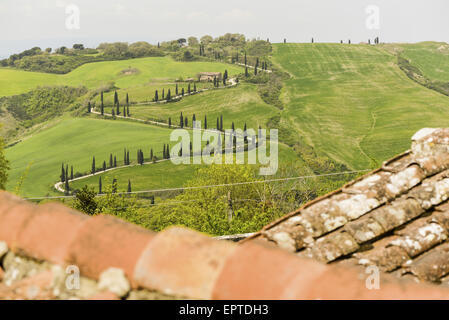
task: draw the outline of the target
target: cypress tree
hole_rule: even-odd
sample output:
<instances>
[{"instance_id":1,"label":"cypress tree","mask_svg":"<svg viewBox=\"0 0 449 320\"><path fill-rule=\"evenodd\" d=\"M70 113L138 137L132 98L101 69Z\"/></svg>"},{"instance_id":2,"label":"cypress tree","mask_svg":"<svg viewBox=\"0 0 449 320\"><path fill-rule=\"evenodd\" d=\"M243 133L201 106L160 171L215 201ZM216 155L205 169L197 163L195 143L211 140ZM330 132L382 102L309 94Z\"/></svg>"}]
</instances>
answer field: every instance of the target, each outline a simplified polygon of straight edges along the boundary
<instances>
[{"instance_id":1,"label":"cypress tree","mask_svg":"<svg viewBox=\"0 0 449 320\"><path fill-rule=\"evenodd\" d=\"M71 179L69 180L73 180L74 179L73 166L71 166L71 176L70 174Z\"/></svg>"},{"instance_id":2,"label":"cypress tree","mask_svg":"<svg viewBox=\"0 0 449 320\"><path fill-rule=\"evenodd\" d=\"M123 106L123 117L126 117L126 106Z\"/></svg>"},{"instance_id":3,"label":"cypress tree","mask_svg":"<svg viewBox=\"0 0 449 320\"><path fill-rule=\"evenodd\" d=\"M65 173L64 164L62 164L61 170L61 174L60 176L61 182L65 182Z\"/></svg>"},{"instance_id":4,"label":"cypress tree","mask_svg":"<svg viewBox=\"0 0 449 320\"><path fill-rule=\"evenodd\" d=\"M127 92L126 97L126 105L129 106L129 96Z\"/></svg>"},{"instance_id":5,"label":"cypress tree","mask_svg":"<svg viewBox=\"0 0 449 320\"><path fill-rule=\"evenodd\" d=\"M169 144L167 144L166 153L167 151L167 159L170 159L170 153Z\"/></svg>"},{"instance_id":6,"label":"cypress tree","mask_svg":"<svg viewBox=\"0 0 449 320\"><path fill-rule=\"evenodd\" d=\"M153 194L151 197L151 204L154 205L155 203L155 199Z\"/></svg>"},{"instance_id":7,"label":"cypress tree","mask_svg":"<svg viewBox=\"0 0 449 320\"><path fill-rule=\"evenodd\" d=\"M67 179L66 178L65 185L65 195L68 195L70 192L69 183Z\"/></svg>"},{"instance_id":8,"label":"cypress tree","mask_svg":"<svg viewBox=\"0 0 449 320\"><path fill-rule=\"evenodd\" d=\"M165 89L163 89L162 92L162 100L165 100Z\"/></svg>"},{"instance_id":9,"label":"cypress tree","mask_svg":"<svg viewBox=\"0 0 449 320\"><path fill-rule=\"evenodd\" d=\"M130 117L129 104L127 107L127 117Z\"/></svg>"},{"instance_id":10,"label":"cypress tree","mask_svg":"<svg viewBox=\"0 0 449 320\"><path fill-rule=\"evenodd\" d=\"M91 105L90 101L89 101L87 106L88 112L89 113L91 113Z\"/></svg>"},{"instance_id":11,"label":"cypress tree","mask_svg":"<svg viewBox=\"0 0 449 320\"><path fill-rule=\"evenodd\" d=\"M194 86L193 91L196 92L197 92L196 82L195 84L194 82Z\"/></svg>"},{"instance_id":12,"label":"cypress tree","mask_svg":"<svg viewBox=\"0 0 449 320\"><path fill-rule=\"evenodd\" d=\"M103 90L101 93L101 115L104 115L104 103Z\"/></svg>"},{"instance_id":13,"label":"cypress tree","mask_svg":"<svg viewBox=\"0 0 449 320\"><path fill-rule=\"evenodd\" d=\"M126 149L127 148L124 148L124 162L123 160L124 165L127 165L127 157L126 154L127 156Z\"/></svg>"},{"instance_id":14,"label":"cypress tree","mask_svg":"<svg viewBox=\"0 0 449 320\"><path fill-rule=\"evenodd\" d=\"M150 160L153 160L153 150L151 147L150 154Z\"/></svg>"},{"instance_id":15,"label":"cypress tree","mask_svg":"<svg viewBox=\"0 0 449 320\"><path fill-rule=\"evenodd\" d=\"M247 66L247 55L245 51L244 60L244 65Z\"/></svg>"},{"instance_id":16,"label":"cypress tree","mask_svg":"<svg viewBox=\"0 0 449 320\"><path fill-rule=\"evenodd\" d=\"M228 72L229 71L225 70L223 77L226 81L228 78Z\"/></svg>"},{"instance_id":17,"label":"cypress tree","mask_svg":"<svg viewBox=\"0 0 449 320\"><path fill-rule=\"evenodd\" d=\"M192 122L193 126L195 126L196 119L196 115L194 114L193 113Z\"/></svg>"},{"instance_id":18,"label":"cypress tree","mask_svg":"<svg viewBox=\"0 0 449 320\"><path fill-rule=\"evenodd\" d=\"M118 102L118 96L117 91L115 91L114 96L114 107Z\"/></svg>"},{"instance_id":19,"label":"cypress tree","mask_svg":"<svg viewBox=\"0 0 449 320\"><path fill-rule=\"evenodd\" d=\"M187 127L188 127L188 120L187 115L184 120L184 126Z\"/></svg>"},{"instance_id":20,"label":"cypress tree","mask_svg":"<svg viewBox=\"0 0 449 320\"><path fill-rule=\"evenodd\" d=\"M245 70L245 77L248 77L249 75L248 67L246 65Z\"/></svg>"},{"instance_id":21,"label":"cypress tree","mask_svg":"<svg viewBox=\"0 0 449 320\"><path fill-rule=\"evenodd\" d=\"M189 82L188 87L188 94L192 93L191 92L191 86Z\"/></svg>"},{"instance_id":22,"label":"cypress tree","mask_svg":"<svg viewBox=\"0 0 449 320\"><path fill-rule=\"evenodd\" d=\"M184 119L182 112L181 111L180 118L180 127L183 128L184 127L184 123L183 119Z\"/></svg>"},{"instance_id":23,"label":"cypress tree","mask_svg":"<svg viewBox=\"0 0 449 320\"><path fill-rule=\"evenodd\" d=\"M120 115L120 105L118 101L117 104L117 109L116 107L117 111L116 114L119 115Z\"/></svg>"},{"instance_id":24,"label":"cypress tree","mask_svg":"<svg viewBox=\"0 0 449 320\"><path fill-rule=\"evenodd\" d=\"M177 97L178 95L178 84L176 84L175 93Z\"/></svg>"},{"instance_id":25,"label":"cypress tree","mask_svg":"<svg viewBox=\"0 0 449 320\"><path fill-rule=\"evenodd\" d=\"M222 131L223 131L223 117L224 116L220 115L220 126L219 130Z\"/></svg>"},{"instance_id":26,"label":"cypress tree","mask_svg":"<svg viewBox=\"0 0 449 320\"><path fill-rule=\"evenodd\" d=\"M182 96L184 96L185 92L184 88L182 88L181 93Z\"/></svg>"},{"instance_id":27,"label":"cypress tree","mask_svg":"<svg viewBox=\"0 0 449 320\"><path fill-rule=\"evenodd\" d=\"M95 161L95 157L93 157L92 164L91 173L94 174L95 174L96 170Z\"/></svg>"},{"instance_id":28,"label":"cypress tree","mask_svg":"<svg viewBox=\"0 0 449 320\"><path fill-rule=\"evenodd\" d=\"M206 131L207 127L207 117L205 114L204 123L204 128Z\"/></svg>"},{"instance_id":29,"label":"cypress tree","mask_svg":"<svg viewBox=\"0 0 449 320\"><path fill-rule=\"evenodd\" d=\"M168 121L168 125L170 129L171 127L171 117L169 117Z\"/></svg>"},{"instance_id":30,"label":"cypress tree","mask_svg":"<svg viewBox=\"0 0 449 320\"><path fill-rule=\"evenodd\" d=\"M106 171L106 161L104 161L103 164L103 171Z\"/></svg>"},{"instance_id":31,"label":"cypress tree","mask_svg":"<svg viewBox=\"0 0 449 320\"><path fill-rule=\"evenodd\" d=\"M215 129L220 130L219 119L217 116L216 127L217 128Z\"/></svg>"},{"instance_id":32,"label":"cypress tree","mask_svg":"<svg viewBox=\"0 0 449 320\"><path fill-rule=\"evenodd\" d=\"M117 163L116 156L114 156L114 167L117 167Z\"/></svg>"},{"instance_id":33,"label":"cypress tree","mask_svg":"<svg viewBox=\"0 0 449 320\"><path fill-rule=\"evenodd\" d=\"M98 194L102 194L102 184L101 175L99 178L99 190Z\"/></svg>"},{"instance_id":34,"label":"cypress tree","mask_svg":"<svg viewBox=\"0 0 449 320\"><path fill-rule=\"evenodd\" d=\"M65 174L66 172L66 176L65 180L69 180L68 177L69 177L68 166L69 165L66 165L66 169Z\"/></svg>"},{"instance_id":35,"label":"cypress tree","mask_svg":"<svg viewBox=\"0 0 449 320\"><path fill-rule=\"evenodd\" d=\"M132 192L131 187L131 182L132 181L128 180L128 185L127 192L130 193Z\"/></svg>"},{"instance_id":36,"label":"cypress tree","mask_svg":"<svg viewBox=\"0 0 449 320\"><path fill-rule=\"evenodd\" d=\"M115 112L113 108L112 111L112 118L115 119Z\"/></svg>"},{"instance_id":37,"label":"cypress tree","mask_svg":"<svg viewBox=\"0 0 449 320\"><path fill-rule=\"evenodd\" d=\"M127 154L127 164L130 165L129 151L128 149Z\"/></svg>"},{"instance_id":38,"label":"cypress tree","mask_svg":"<svg viewBox=\"0 0 449 320\"><path fill-rule=\"evenodd\" d=\"M256 76L258 72L259 60L257 57L256 64L254 69L254 73Z\"/></svg>"},{"instance_id":39,"label":"cypress tree","mask_svg":"<svg viewBox=\"0 0 449 320\"><path fill-rule=\"evenodd\" d=\"M163 148L163 159L166 159L166 146L164 143Z\"/></svg>"},{"instance_id":40,"label":"cypress tree","mask_svg":"<svg viewBox=\"0 0 449 320\"><path fill-rule=\"evenodd\" d=\"M171 91L172 90L168 89L167 97L167 101L171 101Z\"/></svg>"},{"instance_id":41,"label":"cypress tree","mask_svg":"<svg viewBox=\"0 0 449 320\"><path fill-rule=\"evenodd\" d=\"M232 126L230 127L232 127L232 131L235 131L235 127L234 122L232 122Z\"/></svg>"},{"instance_id":42,"label":"cypress tree","mask_svg":"<svg viewBox=\"0 0 449 320\"><path fill-rule=\"evenodd\" d=\"M155 94L154 99L155 102L158 102L158 90L155 90Z\"/></svg>"}]
</instances>

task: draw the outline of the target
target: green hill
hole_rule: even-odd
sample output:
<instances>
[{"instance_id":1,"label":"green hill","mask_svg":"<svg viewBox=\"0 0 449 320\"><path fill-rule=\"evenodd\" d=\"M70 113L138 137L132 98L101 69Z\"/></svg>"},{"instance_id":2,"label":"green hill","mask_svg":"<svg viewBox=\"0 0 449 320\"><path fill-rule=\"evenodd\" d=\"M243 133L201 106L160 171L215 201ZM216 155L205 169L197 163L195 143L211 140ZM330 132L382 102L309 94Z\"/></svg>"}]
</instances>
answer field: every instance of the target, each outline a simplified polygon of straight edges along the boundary
<instances>
[{"instance_id":1,"label":"green hill","mask_svg":"<svg viewBox=\"0 0 449 320\"><path fill-rule=\"evenodd\" d=\"M137 149L141 148L149 153L151 147L158 157L162 158L163 144L169 142L170 130L131 122L93 119L67 119L50 128L40 132L20 143L6 150L6 155L11 164L10 178L7 186L7 190L14 190L20 178L23 174L28 164L32 163L29 172L25 179L21 192L22 196L41 196L54 193L53 184L59 180L62 162L74 166L74 172L86 173L90 171L93 155L96 159L96 166L101 167L104 160L108 163L110 153L117 156L118 165L123 165L123 155L125 147L130 150L130 159L135 162Z\"/></svg>"},{"instance_id":2,"label":"green hill","mask_svg":"<svg viewBox=\"0 0 449 320\"><path fill-rule=\"evenodd\" d=\"M411 44L402 44L398 46L402 49L401 55L410 61L412 65L417 66L426 77L433 80L437 80L445 82L449 82L449 44L438 42L421 42L423 43Z\"/></svg>"},{"instance_id":3,"label":"green hill","mask_svg":"<svg viewBox=\"0 0 449 320\"><path fill-rule=\"evenodd\" d=\"M89 88L94 88L104 83L114 81L117 87L122 88L144 84L148 82L173 80L180 77L184 78L195 77L198 72L223 72L227 69L230 75L242 72L243 68L236 66L215 62L178 62L169 57L150 57L127 60L111 61L90 63L83 65L69 73L62 75L23 71L15 69L4 68L0 68L0 97L3 96L23 93L33 89L38 86L62 85L75 86L83 85Z\"/></svg>"},{"instance_id":4,"label":"green hill","mask_svg":"<svg viewBox=\"0 0 449 320\"><path fill-rule=\"evenodd\" d=\"M363 45L319 44L279 44L274 46L274 61L281 68L291 74L291 79L286 81L282 96L285 106L282 116L283 120L288 122L291 128L305 138L307 142L320 152L353 168L362 169L376 164L410 147L410 138L419 128L447 126L449 114L449 98L419 85L407 77L396 64L398 58L379 47Z\"/></svg>"}]
</instances>

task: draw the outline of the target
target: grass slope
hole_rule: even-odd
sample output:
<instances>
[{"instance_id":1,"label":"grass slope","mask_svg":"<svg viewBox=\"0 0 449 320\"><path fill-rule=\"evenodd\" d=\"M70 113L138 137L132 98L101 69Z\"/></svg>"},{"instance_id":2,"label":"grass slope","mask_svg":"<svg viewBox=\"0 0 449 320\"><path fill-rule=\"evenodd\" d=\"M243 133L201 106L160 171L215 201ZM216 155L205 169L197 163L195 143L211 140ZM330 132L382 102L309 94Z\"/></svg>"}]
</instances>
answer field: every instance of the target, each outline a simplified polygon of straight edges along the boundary
<instances>
[{"instance_id":1,"label":"grass slope","mask_svg":"<svg viewBox=\"0 0 449 320\"><path fill-rule=\"evenodd\" d=\"M0 96L12 95L26 92L38 86L49 85L61 85L78 86L83 85L89 88L94 88L104 83L114 81L117 87L122 88L134 86L157 80L164 81L168 79L173 80L180 77L184 78L195 77L198 72L223 72L227 69L230 75L242 72L242 68L237 66L215 62L178 62L169 57L150 57L129 60L111 61L92 63L83 65L67 74L61 75L23 71L14 69L0 68ZM121 73L122 71L129 68L134 68L139 70L139 72L127 75Z\"/></svg>"},{"instance_id":2,"label":"grass slope","mask_svg":"<svg viewBox=\"0 0 449 320\"><path fill-rule=\"evenodd\" d=\"M410 138L419 128L447 126L449 114L449 98L420 86L408 78L396 65L396 57L378 47L363 45L318 44L275 44L274 61L293 76L288 80L281 96L286 106L282 114L283 121L290 121L291 127L297 130L312 145L319 151L353 168L363 169L373 165L378 165L382 161L410 147Z\"/></svg>"},{"instance_id":3,"label":"grass slope","mask_svg":"<svg viewBox=\"0 0 449 320\"><path fill-rule=\"evenodd\" d=\"M125 147L130 150L130 160L135 161L137 157L137 149L142 148L148 154L151 147L160 159L162 155L163 144L169 142L170 130L131 122L108 120L86 119L70 119L64 120L53 126L6 150L6 157L11 163L11 169L7 190L14 190L27 165L32 162L30 169L22 188L21 195L26 196L53 194L53 184L59 180L62 162L74 166L74 172L86 172L90 171L93 155L96 159L96 166L100 167L105 159L108 164L110 153L117 156L118 165L123 164L123 151Z\"/></svg>"},{"instance_id":4,"label":"grass slope","mask_svg":"<svg viewBox=\"0 0 449 320\"><path fill-rule=\"evenodd\" d=\"M431 79L445 82L449 82L449 44L438 42L421 42L423 43L411 44L403 44L399 46L402 50L402 56L410 61L412 65L418 67L426 77Z\"/></svg>"},{"instance_id":5,"label":"grass slope","mask_svg":"<svg viewBox=\"0 0 449 320\"><path fill-rule=\"evenodd\" d=\"M216 118L223 114L223 125L224 129L231 127L233 121L236 128L243 129L246 121L248 128L253 128L256 132L260 124L265 129L268 119L278 114L280 110L275 107L267 104L262 100L258 94L256 86L247 84L240 84L238 87L208 91L192 96L186 97L179 102L161 105L133 106L130 109L131 116L143 119L161 119L166 120L171 116L173 124L178 124L181 111L184 117L188 117L189 124L191 127L192 117L194 113L198 121L204 122L204 117L206 114L209 128L216 128Z\"/></svg>"}]
</instances>

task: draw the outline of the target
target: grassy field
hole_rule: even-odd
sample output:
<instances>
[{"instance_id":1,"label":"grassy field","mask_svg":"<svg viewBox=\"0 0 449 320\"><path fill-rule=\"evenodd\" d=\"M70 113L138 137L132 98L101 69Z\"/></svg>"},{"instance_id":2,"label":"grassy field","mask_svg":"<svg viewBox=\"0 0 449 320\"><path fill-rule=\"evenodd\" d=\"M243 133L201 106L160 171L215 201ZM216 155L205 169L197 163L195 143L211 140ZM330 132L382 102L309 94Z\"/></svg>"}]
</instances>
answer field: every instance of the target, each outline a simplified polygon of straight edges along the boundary
<instances>
[{"instance_id":1,"label":"grassy field","mask_svg":"<svg viewBox=\"0 0 449 320\"><path fill-rule=\"evenodd\" d=\"M402 50L402 56L410 61L412 65L418 67L426 77L433 80L437 80L445 82L449 82L449 44L437 42L421 42L423 43L411 44L404 44L398 45Z\"/></svg>"},{"instance_id":2,"label":"grassy field","mask_svg":"<svg viewBox=\"0 0 449 320\"><path fill-rule=\"evenodd\" d=\"M92 157L95 156L97 169L102 166L104 160L108 165L110 152L117 157L118 166L123 165L123 155L125 146L130 152L130 162L136 162L138 149L143 149L145 157L148 159L151 147L158 159L162 158L163 144L169 143L171 130L128 121L78 118L63 120L52 127L35 134L22 142L6 150L7 159L11 162L11 170L7 190L13 191L26 171L27 166L31 164L20 192L21 196L42 196L56 194L53 185L58 181L62 163L74 166L74 173L88 173L91 169ZM117 177L121 188L127 183L128 179L132 180L134 190L179 186L190 177L197 166L189 165L176 166L169 162L120 169L104 174L110 177ZM296 160L296 156L293 151L284 146L280 146L280 162L292 162ZM85 183L96 187L98 181L98 176L72 183L74 188L82 187ZM172 147L176 142L170 143Z\"/></svg>"},{"instance_id":3,"label":"grassy field","mask_svg":"<svg viewBox=\"0 0 449 320\"><path fill-rule=\"evenodd\" d=\"M180 111L184 117L188 117L190 124L194 113L197 119L204 123L204 117L206 114L209 128L216 128L216 118L223 114L223 124L224 128L231 128L232 122L234 122L236 128L243 129L246 121L248 128L252 128L257 131L260 124L265 129L267 120L275 115L279 114L279 109L264 102L258 94L256 86L247 84L241 84L237 87L224 89L207 91L197 95L186 97L179 102L161 105L133 106L130 109L131 116L143 119L161 119L166 120L171 116L173 124L179 124Z\"/></svg>"},{"instance_id":4,"label":"grassy field","mask_svg":"<svg viewBox=\"0 0 449 320\"><path fill-rule=\"evenodd\" d=\"M112 182L114 178L117 179L118 188L119 192L126 192L129 178L131 181L133 191L146 190L152 190L156 189L182 187L186 181L190 180L196 170L205 165L174 165L169 161L165 161L159 163L120 169L103 173L103 174L72 182L70 187L79 189L86 185L97 190L100 175L103 181ZM279 162L284 165L296 163L299 161L294 152L286 146L281 144L279 147ZM225 162L223 158L223 163Z\"/></svg>"},{"instance_id":5,"label":"grassy field","mask_svg":"<svg viewBox=\"0 0 449 320\"><path fill-rule=\"evenodd\" d=\"M6 157L11 163L10 179L7 186L7 190L13 190L29 163L32 163L21 190L21 195L26 196L53 194L53 184L59 180L62 162L74 166L74 172L84 173L90 171L93 156L95 156L97 168L101 166L104 160L108 163L110 153L117 156L118 165L122 165L124 148L130 149L130 160L135 161L137 157L137 149L141 148L148 154L151 147L160 159L162 156L163 144L169 142L170 130L131 122L108 120L84 119L66 119L51 127L6 150Z\"/></svg>"},{"instance_id":6,"label":"grassy field","mask_svg":"<svg viewBox=\"0 0 449 320\"><path fill-rule=\"evenodd\" d=\"M156 81L117 90L119 101L122 107L125 103L127 93L128 95L130 103L152 102L155 95L155 91L158 90L159 99L162 100L162 91L164 88L165 96L170 88L172 97L175 96L176 90L176 82L167 80L158 82ZM114 91L104 93L104 106L113 106L114 98ZM197 90L204 89L208 89L213 87L213 83L207 82L203 82L199 83L196 83ZM178 92L179 96L183 87L186 94L188 90L188 83L184 82L178 82ZM101 97L100 95L96 95L92 101L96 106L100 106ZM193 91L194 87L191 83L191 90Z\"/></svg>"},{"instance_id":7,"label":"grassy field","mask_svg":"<svg viewBox=\"0 0 449 320\"><path fill-rule=\"evenodd\" d=\"M237 66L215 62L179 62L175 61L169 57L151 57L137 59L91 63L85 64L69 73L62 75L32 72L23 71L14 69L0 68L0 96L12 95L26 92L38 86L47 85L61 85L78 86L83 85L89 88L94 88L108 82L114 81L116 86L120 88L126 88L156 81L162 81L173 80L179 78L184 78L195 77L198 72L224 72L226 69L230 75L242 72L243 68ZM121 72L130 68L137 69L137 73L127 74Z\"/></svg>"},{"instance_id":8,"label":"grassy field","mask_svg":"<svg viewBox=\"0 0 449 320\"><path fill-rule=\"evenodd\" d=\"M396 57L379 47L363 45L315 44L277 44L275 48L274 59L275 63L291 74L292 78L287 81L281 97L287 107L282 113L282 120L290 122L291 127L296 129L317 150L353 168L363 169L374 165L378 166L380 162L410 147L410 137L419 129L425 127L439 127L448 125L449 109L449 98L420 86L408 78L396 65Z\"/></svg>"}]
</instances>

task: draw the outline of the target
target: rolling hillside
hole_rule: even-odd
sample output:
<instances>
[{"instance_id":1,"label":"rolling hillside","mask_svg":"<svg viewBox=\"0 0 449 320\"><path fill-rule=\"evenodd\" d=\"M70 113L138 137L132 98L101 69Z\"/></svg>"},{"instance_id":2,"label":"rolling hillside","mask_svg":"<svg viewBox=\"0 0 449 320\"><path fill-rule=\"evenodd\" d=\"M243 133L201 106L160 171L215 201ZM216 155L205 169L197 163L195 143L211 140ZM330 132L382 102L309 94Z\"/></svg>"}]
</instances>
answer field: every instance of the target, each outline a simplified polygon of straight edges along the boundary
<instances>
[{"instance_id":1,"label":"rolling hillside","mask_svg":"<svg viewBox=\"0 0 449 320\"><path fill-rule=\"evenodd\" d=\"M405 58L409 60L411 64L419 68L428 79L437 80L445 82L449 82L449 44L437 42L421 42L423 43L411 44L402 44L398 46L402 49L401 55Z\"/></svg>"},{"instance_id":2,"label":"rolling hillside","mask_svg":"<svg viewBox=\"0 0 449 320\"><path fill-rule=\"evenodd\" d=\"M152 147L157 157L162 158L163 144L169 142L170 131L164 128L152 127L142 124L120 121L88 119L66 119L56 125L35 135L13 147L6 150L6 155L12 164L7 189L13 191L28 164L32 163L29 172L25 179L21 192L23 196L54 194L53 184L59 180L61 164L63 162L74 166L74 172L89 172L92 164L92 157L96 156L96 166L100 167L105 159L108 164L110 153L117 156L118 164L123 165L123 155L125 147L130 150L131 161L135 161L137 149L141 148L149 151Z\"/></svg>"},{"instance_id":3,"label":"rolling hillside","mask_svg":"<svg viewBox=\"0 0 449 320\"><path fill-rule=\"evenodd\" d=\"M378 47L365 45L320 44L279 44L275 46L274 60L276 64L291 75L291 79L286 81L282 97L286 107L282 114L282 118L320 152L352 168L363 169L374 165L408 148L410 144L409 138L422 127L439 127L448 125L449 109L449 98L419 85L408 78L396 65L397 57Z\"/></svg>"},{"instance_id":4,"label":"rolling hillside","mask_svg":"<svg viewBox=\"0 0 449 320\"><path fill-rule=\"evenodd\" d=\"M230 74L240 73L243 69L241 67L215 62L190 62L188 63L175 61L169 57L151 57L137 59L113 61L100 62L85 64L69 73L62 75L44 73L30 72L13 69L0 68L0 96L19 94L26 92L38 86L51 85L59 85L78 86L83 85L89 88L94 88L104 83L114 81L116 86L120 88L124 88L144 84L148 82L173 80L180 77L185 78L193 77L199 72L223 72L226 68ZM128 69L136 69L136 73L127 74L121 72Z\"/></svg>"}]
</instances>

